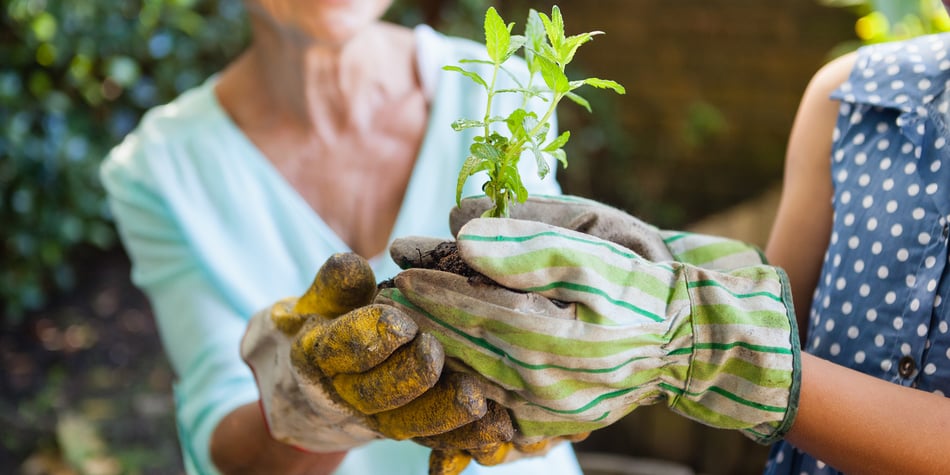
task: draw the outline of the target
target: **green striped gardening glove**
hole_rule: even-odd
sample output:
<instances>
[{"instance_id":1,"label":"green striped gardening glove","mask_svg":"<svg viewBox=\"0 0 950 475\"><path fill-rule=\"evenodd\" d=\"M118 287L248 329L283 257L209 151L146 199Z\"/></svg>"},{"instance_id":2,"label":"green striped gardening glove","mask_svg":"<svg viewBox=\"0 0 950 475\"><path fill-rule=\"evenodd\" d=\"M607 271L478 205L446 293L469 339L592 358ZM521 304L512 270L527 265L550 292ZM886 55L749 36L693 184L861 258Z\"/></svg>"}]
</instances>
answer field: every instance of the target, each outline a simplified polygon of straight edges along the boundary
<instances>
[{"instance_id":1,"label":"green striped gardening glove","mask_svg":"<svg viewBox=\"0 0 950 475\"><path fill-rule=\"evenodd\" d=\"M537 221L589 234L621 245L654 262L679 261L710 269L727 270L735 268L766 263L763 254L756 246L729 238L681 231L662 230L623 211L595 201L579 197L566 195L554 196L532 195L523 203L513 203L510 208L510 218ZM482 215L493 204L487 196L465 198L450 214L450 226L454 236L466 222Z\"/></svg>"},{"instance_id":2,"label":"green striped gardening glove","mask_svg":"<svg viewBox=\"0 0 950 475\"><path fill-rule=\"evenodd\" d=\"M508 408L523 438L581 433L607 426L641 405L665 402L673 411L716 428L737 429L764 445L784 436L795 416L800 378L800 351L787 278L779 268L761 265L719 272L677 262L653 263L622 246L585 234L534 221L495 218L471 220L461 228L456 241L462 257L472 268L510 290L441 271L411 268L397 275L394 299L415 312L415 318L443 344L448 360L460 362L489 381L497 391L487 396ZM536 301L539 294L553 303L545 306Z\"/></svg>"}]
</instances>

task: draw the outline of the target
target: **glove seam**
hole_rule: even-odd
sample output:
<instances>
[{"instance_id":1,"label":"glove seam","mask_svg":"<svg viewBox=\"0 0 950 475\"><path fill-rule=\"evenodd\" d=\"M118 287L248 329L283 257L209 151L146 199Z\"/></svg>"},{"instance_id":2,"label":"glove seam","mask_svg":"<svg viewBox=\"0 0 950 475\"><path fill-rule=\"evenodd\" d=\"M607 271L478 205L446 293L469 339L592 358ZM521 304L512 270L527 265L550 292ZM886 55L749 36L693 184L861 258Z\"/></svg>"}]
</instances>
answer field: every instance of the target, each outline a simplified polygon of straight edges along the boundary
<instances>
[{"instance_id":1,"label":"glove seam","mask_svg":"<svg viewBox=\"0 0 950 475\"><path fill-rule=\"evenodd\" d=\"M693 298L692 293L688 291L689 287L689 273L685 271L686 266L681 264L674 267L674 271L682 276L689 301L689 312L687 316L689 320L690 334L690 352L687 364L687 372L682 391L675 395L675 397L670 401L669 406L673 410L680 399L688 395L694 372L694 367L693 363L696 356L696 350L695 346L696 340L696 331L694 319L692 318Z\"/></svg>"}]
</instances>

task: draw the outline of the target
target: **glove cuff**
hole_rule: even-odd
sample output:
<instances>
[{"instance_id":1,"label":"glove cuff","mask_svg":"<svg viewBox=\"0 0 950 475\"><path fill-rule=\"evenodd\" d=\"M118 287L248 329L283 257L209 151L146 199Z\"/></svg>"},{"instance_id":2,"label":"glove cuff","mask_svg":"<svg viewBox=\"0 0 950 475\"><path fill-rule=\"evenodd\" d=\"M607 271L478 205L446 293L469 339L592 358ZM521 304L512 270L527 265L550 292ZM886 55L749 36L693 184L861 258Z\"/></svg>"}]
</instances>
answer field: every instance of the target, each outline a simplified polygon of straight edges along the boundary
<instances>
[{"instance_id":1,"label":"glove cuff","mask_svg":"<svg viewBox=\"0 0 950 475\"><path fill-rule=\"evenodd\" d=\"M694 267L686 271L690 295L693 344L687 379L683 391L674 396L670 405L673 410L693 419L718 428L741 430L745 435L762 444L768 444L783 437L791 426L797 411L801 365L800 347L792 299L787 277L781 269L768 266L746 267L725 275Z\"/></svg>"}]
</instances>

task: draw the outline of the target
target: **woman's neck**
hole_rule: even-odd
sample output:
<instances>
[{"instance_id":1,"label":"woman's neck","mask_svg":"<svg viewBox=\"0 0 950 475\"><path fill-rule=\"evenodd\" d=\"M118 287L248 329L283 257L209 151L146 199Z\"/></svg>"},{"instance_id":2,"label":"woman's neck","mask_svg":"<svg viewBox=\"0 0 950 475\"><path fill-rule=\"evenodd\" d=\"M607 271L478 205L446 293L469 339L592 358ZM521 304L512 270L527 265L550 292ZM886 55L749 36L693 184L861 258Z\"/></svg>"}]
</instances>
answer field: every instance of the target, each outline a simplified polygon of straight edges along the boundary
<instances>
[{"instance_id":1,"label":"woman's neck","mask_svg":"<svg viewBox=\"0 0 950 475\"><path fill-rule=\"evenodd\" d=\"M248 50L223 74L219 96L230 91L238 97L231 98L244 103L233 113L250 112L260 119L267 117L287 125L302 127L309 130L325 129L328 134L342 127L359 127L367 125L373 111L379 104L420 86L415 69L415 52L411 30L381 22L373 24L356 36L343 43L330 43L278 28L264 20L252 20L254 39Z\"/></svg>"}]
</instances>

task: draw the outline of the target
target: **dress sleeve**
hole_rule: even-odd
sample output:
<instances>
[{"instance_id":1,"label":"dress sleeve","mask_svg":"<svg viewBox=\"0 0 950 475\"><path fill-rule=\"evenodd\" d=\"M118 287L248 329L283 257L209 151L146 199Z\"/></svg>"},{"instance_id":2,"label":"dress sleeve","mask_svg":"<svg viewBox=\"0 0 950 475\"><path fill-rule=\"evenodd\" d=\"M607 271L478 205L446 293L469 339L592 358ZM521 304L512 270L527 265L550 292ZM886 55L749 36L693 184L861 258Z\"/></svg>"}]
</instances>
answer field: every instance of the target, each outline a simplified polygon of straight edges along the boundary
<instances>
[{"instance_id":1,"label":"dress sleeve","mask_svg":"<svg viewBox=\"0 0 950 475\"><path fill-rule=\"evenodd\" d=\"M180 228L180 219L171 212L162 194L153 175L148 168L148 161L163 153L161 147L150 147L131 135L109 155L101 167L100 174L122 242L132 262L132 280L149 297L166 354L177 377L174 387L178 428L184 457L189 470L201 473L217 473L210 459L209 446L211 434L222 417L238 406L256 400L258 396L252 374L240 358L238 346L247 322L210 279L208 271L195 256Z\"/></svg>"}]
</instances>

